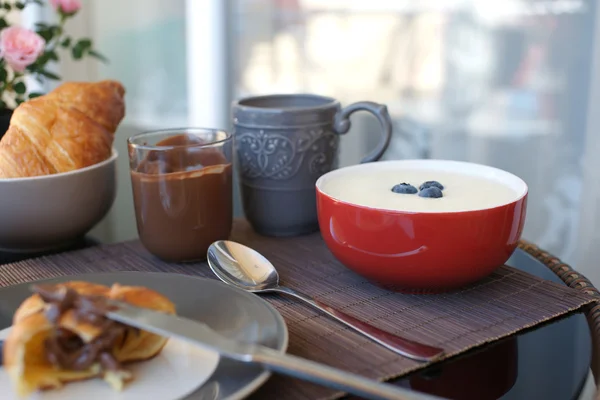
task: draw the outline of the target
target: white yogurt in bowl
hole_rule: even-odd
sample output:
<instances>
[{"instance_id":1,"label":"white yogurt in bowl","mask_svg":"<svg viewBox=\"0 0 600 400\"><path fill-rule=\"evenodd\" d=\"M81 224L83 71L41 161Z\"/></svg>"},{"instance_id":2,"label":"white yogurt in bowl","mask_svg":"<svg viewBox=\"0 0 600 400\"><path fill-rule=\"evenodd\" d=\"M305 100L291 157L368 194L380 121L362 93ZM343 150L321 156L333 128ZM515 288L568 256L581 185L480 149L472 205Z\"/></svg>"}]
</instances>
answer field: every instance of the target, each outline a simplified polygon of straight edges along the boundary
<instances>
[{"instance_id":1,"label":"white yogurt in bowl","mask_svg":"<svg viewBox=\"0 0 600 400\"><path fill-rule=\"evenodd\" d=\"M499 169L482 165L464 162L440 160L404 160L400 161L383 161L346 167L326 174L317 181L318 190L339 201L371 208L408 212L462 212L493 208L514 202L527 194L527 186L524 181L514 175ZM418 193L396 193L391 189L396 185L404 183L414 186L418 191L420 186L427 181L435 181L443 185L442 198L421 197Z\"/></svg>"}]
</instances>

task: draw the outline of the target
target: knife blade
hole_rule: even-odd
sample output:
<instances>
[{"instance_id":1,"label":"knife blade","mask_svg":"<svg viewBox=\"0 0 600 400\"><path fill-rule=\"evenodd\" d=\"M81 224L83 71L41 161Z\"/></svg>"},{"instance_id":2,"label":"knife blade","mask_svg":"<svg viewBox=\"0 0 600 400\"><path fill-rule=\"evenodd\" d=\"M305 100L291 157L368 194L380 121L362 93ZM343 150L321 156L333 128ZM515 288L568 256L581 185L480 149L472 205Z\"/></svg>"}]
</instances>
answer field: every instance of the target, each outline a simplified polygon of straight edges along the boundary
<instances>
[{"instance_id":1,"label":"knife blade","mask_svg":"<svg viewBox=\"0 0 600 400\"><path fill-rule=\"evenodd\" d=\"M105 314L107 318L165 337L174 337L183 341L202 347L207 350L219 353L223 356L245 362L250 361L254 345L229 339L219 334L210 328L206 324L172 314L168 314L134 306L124 302L110 301L110 305L115 308Z\"/></svg>"},{"instance_id":2,"label":"knife blade","mask_svg":"<svg viewBox=\"0 0 600 400\"><path fill-rule=\"evenodd\" d=\"M149 309L136 307L124 302L110 301L111 310L105 314L110 319L162 336L176 338L196 345L208 350L216 352L225 357L242 362L259 364L272 371L308 381L370 399L379 400L433 400L441 398L416 392L373 380L295 356L285 354L258 344L246 343L224 337L203 323L178 316L155 311Z\"/></svg>"}]
</instances>

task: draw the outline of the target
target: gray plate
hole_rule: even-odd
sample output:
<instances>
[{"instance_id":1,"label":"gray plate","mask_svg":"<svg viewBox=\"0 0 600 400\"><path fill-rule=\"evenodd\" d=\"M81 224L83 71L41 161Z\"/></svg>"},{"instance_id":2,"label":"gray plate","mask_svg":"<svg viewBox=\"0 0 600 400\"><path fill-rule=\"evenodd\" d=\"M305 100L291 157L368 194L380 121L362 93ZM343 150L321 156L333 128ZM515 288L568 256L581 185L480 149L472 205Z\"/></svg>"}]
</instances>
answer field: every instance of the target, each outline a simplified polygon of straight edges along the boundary
<instances>
[{"instance_id":1,"label":"gray plate","mask_svg":"<svg viewBox=\"0 0 600 400\"><path fill-rule=\"evenodd\" d=\"M258 343L283 352L287 349L288 339L287 327L281 315L269 304L257 296L231 287L217 281L177 274L129 272L84 274L45 280L45 282L58 282L72 280L82 280L94 283L109 285L117 282L126 285L144 286L162 293L175 303L179 315L206 323L213 329L227 337ZM185 399L190 400L240 399L246 397L266 381L271 374L261 367L233 361L222 358L212 376L203 387ZM29 283L0 289L0 329L5 329L11 325L13 314L22 301L30 295Z\"/></svg>"}]
</instances>

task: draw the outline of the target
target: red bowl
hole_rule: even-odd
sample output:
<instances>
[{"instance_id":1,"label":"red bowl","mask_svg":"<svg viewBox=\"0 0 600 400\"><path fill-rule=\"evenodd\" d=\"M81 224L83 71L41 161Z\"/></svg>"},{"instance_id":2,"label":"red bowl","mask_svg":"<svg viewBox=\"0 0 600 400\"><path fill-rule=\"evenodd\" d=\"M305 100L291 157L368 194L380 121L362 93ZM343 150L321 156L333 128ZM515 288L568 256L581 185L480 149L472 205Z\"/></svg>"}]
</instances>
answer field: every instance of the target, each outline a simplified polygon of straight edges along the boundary
<instances>
[{"instance_id":1,"label":"red bowl","mask_svg":"<svg viewBox=\"0 0 600 400\"><path fill-rule=\"evenodd\" d=\"M334 170L322 176L316 184L318 218L321 232L326 244L335 257L351 270L378 284L403 292L438 292L459 288L484 278L505 263L514 251L521 236L525 220L528 188L523 180L503 170L472 163L441 160L404 160L369 163ZM468 206L450 211L406 211L361 205L344 200L344 195L333 196L327 193L328 182L353 174L361 173L373 174L374 180L380 172L397 170L398 176L420 170L466 175L493 181L510 187L515 195L508 201L488 207Z\"/></svg>"}]
</instances>

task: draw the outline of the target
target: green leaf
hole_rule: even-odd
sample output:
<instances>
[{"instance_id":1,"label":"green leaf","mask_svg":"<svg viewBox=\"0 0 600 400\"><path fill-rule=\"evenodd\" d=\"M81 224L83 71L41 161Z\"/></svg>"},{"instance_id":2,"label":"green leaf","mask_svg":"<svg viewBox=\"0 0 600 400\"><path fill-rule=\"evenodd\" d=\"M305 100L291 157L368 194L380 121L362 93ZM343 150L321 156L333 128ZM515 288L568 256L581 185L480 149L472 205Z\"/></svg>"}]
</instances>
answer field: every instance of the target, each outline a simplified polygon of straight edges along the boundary
<instances>
[{"instance_id":1,"label":"green leaf","mask_svg":"<svg viewBox=\"0 0 600 400\"><path fill-rule=\"evenodd\" d=\"M35 64L32 65L30 69L35 69L35 65L43 67L50 59L49 53L45 52L41 54L36 61Z\"/></svg>"},{"instance_id":2,"label":"green leaf","mask_svg":"<svg viewBox=\"0 0 600 400\"><path fill-rule=\"evenodd\" d=\"M88 54L91 56L96 58L102 61L102 62L109 63L109 60L103 55L94 50L89 50Z\"/></svg>"},{"instance_id":3,"label":"green leaf","mask_svg":"<svg viewBox=\"0 0 600 400\"><path fill-rule=\"evenodd\" d=\"M66 37L61 43L61 45L63 48L67 48L69 47L71 43L71 39L70 37Z\"/></svg>"},{"instance_id":4,"label":"green leaf","mask_svg":"<svg viewBox=\"0 0 600 400\"><path fill-rule=\"evenodd\" d=\"M6 18L0 18L0 29L3 29L9 26L8 22L4 19Z\"/></svg>"},{"instance_id":5,"label":"green leaf","mask_svg":"<svg viewBox=\"0 0 600 400\"><path fill-rule=\"evenodd\" d=\"M25 99L21 98L16 98L15 100L17 105L19 105L24 102L25 102Z\"/></svg>"},{"instance_id":6,"label":"green leaf","mask_svg":"<svg viewBox=\"0 0 600 400\"><path fill-rule=\"evenodd\" d=\"M42 28L37 31L37 32L46 42L50 42L54 35L54 31L51 26L50 28Z\"/></svg>"},{"instance_id":7,"label":"green leaf","mask_svg":"<svg viewBox=\"0 0 600 400\"><path fill-rule=\"evenodd\" d=\"M42 96L43 94L44 93L37 92L34 92L30 93L28 97L30 98L28 99L30 99Z\"/></svg>"},{"instance_id":8,"label":"green leaf","mask_svg":"<svg viewBox=\"0 0 600 400\"><path fill-rule=\"evenodd\" d=\"M7 106L5 102L0 100L0 110L5 109L7 109Z\"/></svg>"},{"instance_id":9,"label":"green leaf","mask_svg":"<svg viewBox=\"0 0 600 400\"><path fill-rule=\"evenodd\" d=\"M73 46L72 51L72 55L74 59L78 60L80 59L90 51L92 47L92 41L89 39L81 39Z\"/></svg>"},{"instance_id":10,"label":"green leaf","mask_svg":"<svg viewBox=\"0 0 600 400\"><path fill-rule=\"evenodd\" d=\"M8 11L9 11L13 8L12 7L10 3L4 3L3 6L4 9Z\"/></svg>"},{"instance_id":11,"label":"green leaf","mask_svg":"<svg viewBox=\"0 0 600 400\"><path fill-rule=\"evenodd\" d=\"M45 52L49 60L58 61L59 59L58 55L57 54L54 50L50 50L50 51Z\"/></svg>"},{"instance_id":12,"label":"green leaf","mask_svg":"<svg viewBox=\"0 0 600 400\"><path fill-rule=\"evenodd\" d=\"M35 62L36 63L29 65L26 69L33 72L36 72L43 68L48 62L49 61L49 57L46 53L41 54Z\"/></svg>"},{"instance_id":13,"label":"green leaf","mask_svg":"<svg viewBox=\"0 0 600 400\"><path fill-rule=\"evenodd\" d=\"M25 8L25 4L20 2L16 2L18 3L15 3L16 8L20 10L24 9Z\"/></svg>"},{"instance_id":14,"label":"green leaf","mask_svg":"<svg viewBox=\"0 0 600 400\"><path fill-rule=\"evenodd\" d=\"M83 49L79 46L76 45L71 49L73 58L77 60L81 59L83 56Z\"/></svg>"},{"instance_id":15,"label":"green leaf","mask_svg":"<svg viewBox=\"0 0 600 400\"><path fill-rule=\"evenodd\" d=\"M44 69L37 71L37 72L47 78L55 80L60 80L61 78L57 75L46 70L42 70Z\"/></svg>"},{"instance_id":16,"label":"green leaf","mask_svg":"<svg viewBox=\"0 0 600 400\"><path fill-rule=\"evenodd\" d=\"M24 82L18 82L13 85L13 87L14 91L18 94L24 94L26 91L26 84L25 86Z\"/></svg>"},{"instance_id":17,"label":"green leaf","mask_svg":"<svg viewBox=\"0 0 600 400\"><path fill-rule=\"evenodd\" d=\"M85 49L90 49L92 46L92 41L89 39L81 39L77 42L76 46L80 46Z\"/></svg>"},{"instance_id":18,"label":"green leaf","mask_svg":"<svg viewBox=\"0 0 600 400\"><path fill-rule=\"evenodd\" d=\"M47 29L51 26L47 24L42 22L39 22L35 24L36 28L45 29Z\"/></svg>"},{"instance_id":19,"label":"green leaf","mask_svg":"<svg viewBox=\"0 0 600 400\"><path fill-rule=\"evenodd\" d=\"M0 82L5 82L8 76L7 70L6 70L3 65L0 69Z\"/></svg>"},{"instance_id":20,"label":"green leaf","mask_svg":"<svg viewBox=\"0 0 600 400\"><path fill-rule=\"evenodd\" d=\"M26 71L33 73L37 73L41 68L39 64L39 57L38 59L35 63L30 65L26 67Z\"/></svg>"}]
</instances>

